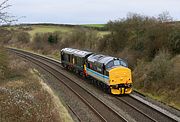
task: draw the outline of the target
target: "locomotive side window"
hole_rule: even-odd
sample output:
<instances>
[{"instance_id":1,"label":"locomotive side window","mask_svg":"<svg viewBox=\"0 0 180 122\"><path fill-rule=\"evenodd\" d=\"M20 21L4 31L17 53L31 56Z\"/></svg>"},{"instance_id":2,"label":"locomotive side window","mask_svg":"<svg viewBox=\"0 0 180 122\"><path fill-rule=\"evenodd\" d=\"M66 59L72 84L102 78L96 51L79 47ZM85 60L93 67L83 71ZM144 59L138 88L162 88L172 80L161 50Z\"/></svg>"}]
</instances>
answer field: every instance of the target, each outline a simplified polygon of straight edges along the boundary
<instances>
[{"instance_id":1,"label":"locomotive side window","mask_svg":"<svg viewBox=\"0 0 180 122\"><path fill-rule=\"evenodd\" d=\"M80 65L81 65L81 60L78 56L77 58L77 64Z\"/></svg>"},{"instance_id":2,"label":"locomotive side window","mask_svg":"<svg viewBox=\"0 0 180 122\"><path fill-rule=\"evenodd\" d=\"M111 61L106 65L106 69L110 68L114 66L122 66L127 67L127 65L124 61L120 60L113 60L115 61Z\"/></svg>"},{"instance_id":3,"label":"locomotive side window","mask_svg":"<svg viewBox=\"0 0 180 122\"><path fill-rule=\"evenodd\" d=\"M88 61L86 64L87 68L90 68L90 63Z\"/></svg>"},{"instance_id":4,"label":"locomotive side window","mask_svg":"<svg viewBox=\"0 0 180 122\"><path fill-rule=\"evenodd\" d=\"M114 63L115 62L111 61L106 65L106 69L107 69L111 68L114 64Z\"/></svg>"},{"instance_id":5,"label":"locomotive side window","mask_svg":"<svg viewBox=\"0 0 180 122\"><path fill-rule=\"evenodd\" d=\"M90 63L90 69L93 69L92 63Z\"/></svg>"},{"instance_id":6,"label":"locomotive side window","mask_svg":"<svg viewBox=\"0 0 180 122\"><path fill-rule=\"evenodd\" d=\"M94 64L92 69L95 71L97 70L97 68Z\"/></svg>"},{"instance_id":7,"label":"locomotive side window","mask_svg":"<svg viewBox=\"0 0 180 122\"><path fill-rule=\"evenodd\" d=\"M64 54L64 57L65 61L68 61L68 55L66 54Z\"/></svg>"},{"instance_id":8,"label":"locomotive side window","mask_svg":"<svg viewBox=\"0 0 180 122\"><path fill-rule=\"evenodd\" d=\"M92 70L97 71L97 67L95 63L92 63Z\"/></svg>"},{"instance_id":9,"label":"locomotive side window","mask_svg":"<svg viewBox=\"0 0 180 122\"><path fill-rule=\"evenodd\" d=\"M122 60L120 61L122 66L127 67L127 64L123 61Z\"/></svg>"},{"instance_id":10,"label":"locomotive side window","mask_svg":"<svg viewBox=\"0 0 180 122\"><path fill-rule=\"evenodd\" d=\"M102 73L102 67L100 63L96 62L97 70L99 73Z\"/></svg>"},{"instance_id":11,"label":"locomotive side window","mask_svg":"<svg viewBox=\"0 0 180 122\"><path fill-rule=\"evenodd\" d=\"M116 66L120 65L120 61L119 60L115 60L114 62L114 66Z\"/></svg>"},{"instance_id":12,"label":"locomotive side window","mask_svg":"<svg viewBox=\"0 0 180 122\"><path fill-rule=\"evenodd\" d=\"M115 60L114 62L114 66L119 66L120 65L126 67L127 67L127 64L122 60Z\"/></svg>"}]
</instances>

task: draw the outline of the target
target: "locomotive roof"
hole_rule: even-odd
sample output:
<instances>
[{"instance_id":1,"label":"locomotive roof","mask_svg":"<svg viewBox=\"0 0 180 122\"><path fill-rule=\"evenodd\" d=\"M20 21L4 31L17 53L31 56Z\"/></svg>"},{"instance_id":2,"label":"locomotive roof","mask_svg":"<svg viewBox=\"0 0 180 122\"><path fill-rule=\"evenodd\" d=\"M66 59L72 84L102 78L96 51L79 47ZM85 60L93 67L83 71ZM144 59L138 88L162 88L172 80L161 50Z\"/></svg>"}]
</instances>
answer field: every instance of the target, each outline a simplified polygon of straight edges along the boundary
<instances>
[{"instance_id":1,"label":"locomotive roof","mask_svg":"<svg viewBox=\"0 0 180 122\"><path fill-rule=\"evenodd\" d=\"M64 48L60 51L62 51L68 54L74 54L72 53L78 49L68 48Z\"/></svg>"},{"instance_id":2,"label":"locomotive roof","mask_svg":"<svg viewBox=\"0 0 180 122\"><path fill-rule=\"evenodd\" d=\"M95 55L92 55L88 57L88 61L95 62L96 61L102 64L106 64L105 65L111 61L115 59L118 59L114 57L98 54L93 54ZM121 60L123 59L117 58L119 59Z\"/></svg>"},{"instance_id":3,"label":"locomotive roof","mask_svg":"<svg viewBox=\"0 0 180 122\"><path fill-rule=\"evenodd\" d=\"M92 54L92 52L85 51L77 50L75 52L74 50L74 55L80 57L85 57L87 55Z\"/></svg>"},{"instance_id":4,"label":"locomotive roof","mask_svg":"<svg viewBox=\"0 0 180 122\"><path fill-rule=\"evenodd\" d=\"M69 54L72 54L79 57L85 57L87 55L92 54L92 52L84 51L76 49L70 48L65 48L60 51L62 51Z\"/></svg>"}]
</instances>

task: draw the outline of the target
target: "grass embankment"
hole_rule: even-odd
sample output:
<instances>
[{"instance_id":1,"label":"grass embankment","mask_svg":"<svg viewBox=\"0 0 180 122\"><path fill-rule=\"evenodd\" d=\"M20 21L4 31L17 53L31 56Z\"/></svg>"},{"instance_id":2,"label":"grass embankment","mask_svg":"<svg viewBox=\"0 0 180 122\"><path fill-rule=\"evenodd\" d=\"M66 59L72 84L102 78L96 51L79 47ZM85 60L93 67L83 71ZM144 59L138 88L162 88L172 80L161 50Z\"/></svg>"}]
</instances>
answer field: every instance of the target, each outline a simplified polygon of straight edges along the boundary
<instances>
[{"instance_id":1,"label":"grass embankment","mask_svg":"<svg viewBox=\"0 0 180 122\"><path fill-rule=\"evenodd\" d=\"M53 92L44 82L37 71L31 68L27 62L23 61L18 57L10 55L11 56L5 56L7 52L4 49L0 48L0 60L1 64L0 71L2 77L0 77L0 111L1 109L0 116L0 121L3 122L13 122L15 121L22 122L26 121L31 122L45 121L46 122L53 121L57 122L72 121L72 119L69 115L67 111L63 106L59 100L57 96L55 96Z\"/></svg>"}]
</instances>

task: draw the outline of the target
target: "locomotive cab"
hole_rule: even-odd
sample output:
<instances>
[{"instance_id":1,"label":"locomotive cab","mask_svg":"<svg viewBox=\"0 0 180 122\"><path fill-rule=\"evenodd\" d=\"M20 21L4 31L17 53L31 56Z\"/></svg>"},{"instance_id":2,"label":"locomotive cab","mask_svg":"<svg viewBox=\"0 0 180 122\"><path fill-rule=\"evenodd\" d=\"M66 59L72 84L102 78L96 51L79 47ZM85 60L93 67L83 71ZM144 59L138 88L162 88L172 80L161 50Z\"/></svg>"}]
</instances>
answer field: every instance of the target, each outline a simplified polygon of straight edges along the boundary
<instances>
[{"instance_id":1,"label":"locomotive cab","mask_svg":"<svg viewBox=\"0 0 180 122\"><path fill-rule=\"evenodd\" d=\"M131 71L128 67L127 69L127 63L120 59L115 59L111 61L106 65L107 70L108 68L109 70L108 69L109 75L109 83L112 95L113 94L128 94L132 92L132 82Z\"/></svg>"},{"instance_id":2,"label":"locomotive cab","mask_svg":"<svg viewBox=\"0 0 180 122\"><path fill-rule=\"evenodd\" d=\"M110 56L100 55L95 54L88 57L86 65L87 65L87 74L98 80L102 82L108 86L108 88L112 94L128 94L132 92L132 82L131 71L128 67L127 62L119 58L115 58Z\"/></svg>"}]
</instances>

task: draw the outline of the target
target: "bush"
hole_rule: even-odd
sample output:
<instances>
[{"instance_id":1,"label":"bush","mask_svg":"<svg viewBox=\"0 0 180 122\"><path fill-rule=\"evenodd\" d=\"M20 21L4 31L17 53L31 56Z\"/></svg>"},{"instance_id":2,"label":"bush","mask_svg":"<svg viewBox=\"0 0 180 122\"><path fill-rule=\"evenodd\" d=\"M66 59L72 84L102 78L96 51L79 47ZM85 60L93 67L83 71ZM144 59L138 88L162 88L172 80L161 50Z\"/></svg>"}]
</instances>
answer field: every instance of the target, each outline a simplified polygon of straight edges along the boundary
<instances>
[{"instance_id":1,"label":"bush","mask_svg":"<svg viewBox=\"0 0 180 122\"><path fill-rule=\"evenodd\" d=\"M151 81L155 81L160 80L161 82L163 78L164 79L169 73L169 68L170 70L172 66L172 62L170 60L170 54L168 52L164 51L160 51L158 55L154 58L150 65L150 69L149 74L148 72L150 79L151 77Z\"/></svg>"},{"instance_id":2,"label":"bush","mask_svg":"<svg viewBox=\"0 0 180 122\"><path fill-rule=\"evenodd\" d=\"M22 31L16 33L17 37L17 41L23 43L29 43L30 41L30 39L31 37L29 33Z\"/></svg>"},{"instance_id":3,"label":"bush","mask_svg":"<svg viewBox=\"0 0 180 122\"><path fill-rule=\"evenodd\" d=\"M66 46L77 48L82 49L93 49L91 50L98 48L97 45L97 41L99 40L98 36L97 31L92 30L90 29L80 28L76 28L76 29L71 32L73 33L66 34L68 35L64 38L64 42L67 43Z\"/></svg>"},{"instance_id":4,"label":"bush","mask_svg":"<svg viewBox=\"0 0 180 122\"><path fill-rule=\"evenodd\" d=\"M43 36L44 35L40 33L36 33L33 38L32 44L32 48L36 50L38 49L41 50L43 49L44 45L46 42L45 40L44 42Z\"/></svg>"},{"instance_id":5,"label":"bush","mask_svg":"<svg viewBox=\"0 0 180 122\"><path fill-rule=\"evenodd\" d=\"M167 103L173 105L176 103L176 105L180 105L179 100L179 98L177 98L177 94L180 95L180 87L179 89L180 81L179 83L180 75L180 69L179 71L180 65L180 57L179 55L172 59L171 60L171 55L167 52L169 51L160 51L155 57L152 62L147 62L140 60L138 61L137 66L133 72L134 83L134 87L139 90L143 92L143 93L147 93L152 95L156 97L157 99Z\"/></svg>"},{"instance_id":6,"label":"bush","mask_svg":"<svg viewBox=\"0 0 180 122\"><path fill-rule=\"evenodd\" d=\"M0 27L0 44L3 45L8 43L10 39L11 41L12 38L12 31L5 29L1 29Z\"/></svg>"},{"instance_id":7,"label":"bush","mask_svg":"<svg viewBox=\"0 0 180 122\"><path fill-rule=\"evenodd\" d=\"M48 42L51 44L57 44L58 40L58 35L54 33L55 34L50 34L48 38Z\"/></svg>"},{"instance_id":8,"label":"bush","mask_svg":"<svg viewBox=\"0 0 180 122\"><path fill-rule=\"evenodd\" d=\"M170 59L170 54L166 51L160 51L158 55L154 58L152 62L148 63L147 63L143 61L138 61L138 64L135 70L134 71L134 75L135 85L136 83L138 87L139 85L140 81L144 83L142 87L142 83L141 84L141 88L148 91L149 90L155 90L154 88L152 89L151 89L153 84L154 84L158 87L155 88L159 88L161 87L161 85L165 84L169 73L170 73L170 69L172 68L172 63Z\"/></svg>"},{"instance_id":9,"label":"bush","mask_svg":"<svg viewBox=\"0 0 180 122\"><path fill-rule=\"evenodd\" d=\"M159 51L160 50L164 49L168 50L171 54L175 55L179 53L180 53L180 34L179 25L176 25L172 23L171 22L170 16L167 14L160 14L158 18L153 17L143 16L138 14L134 14L130 13L126 18L119 20L111 21L107 24L108 28L111 32L109 36L105 36L102 40L102 44L100 49L103 50L104 47L102 45L106 45L108 44L108 48L115 53L120 52L127 48L133 51L140 52L142 56L141 58L151 61Z\"/></svg>"},{"instance_id":10,"label":"bush","mask_svg":"<svg viewBox=\"0 0 180 122\"><path fill-rule=\"evenodd\" d=\"M179 54L180 52L180 29L178 28L176 29L174 29L174 31L170 33L169 38L168 47L170 51L174 54Z\"/></svg>"},{"instance_id":11,"label":"bush","mask_svg":"<svg viewBox=\"0 0 180 122\"><path fill-rule=\"evenodd\" d=\"M101 37L97 43L97 48L98 46L97 51L101 52L112 53L114 50L112 48L111 42L113 42L113 37L112 39L111 35L105 35L102 39Z\"/></svg>"}]
</instances>

